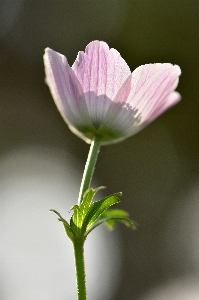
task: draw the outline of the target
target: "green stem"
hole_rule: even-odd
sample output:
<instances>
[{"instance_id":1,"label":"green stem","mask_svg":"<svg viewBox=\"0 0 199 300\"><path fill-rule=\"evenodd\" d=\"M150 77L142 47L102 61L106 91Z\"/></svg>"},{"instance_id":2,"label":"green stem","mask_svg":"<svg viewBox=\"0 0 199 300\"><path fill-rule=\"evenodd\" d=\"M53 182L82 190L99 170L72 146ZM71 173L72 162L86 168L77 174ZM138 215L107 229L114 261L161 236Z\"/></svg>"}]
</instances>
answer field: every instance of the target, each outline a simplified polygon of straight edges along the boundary
<instances>
[{"instance_id":1,"label":"green stem","mask_svg":"<svg viewBox=\"0 0 199 300\"><path fill-rule=\"evenodd\" d=\"M86 281L85 277L84 258L84 240L82 239L76 239L73 241L74 253L75 257L76 275L77 288L78 300L86 300ZM84 192L90 187L90 183L92 178L100 147L100 141L98 138L94 138L94 139L91 144L87 160L84 171L82 180L79 195L78 204L79 206L81 202L83 197Z\"/></svg>"},{"instance_id":2,"label":"green stem","mask_svg":"<svg viewBox=\"0 0 199 300\"><path fill-rule=\"evenodd\" d=\"M75 259L76 273L76 277L78 300L86 300L86 283L85 277L84 258L84 248L83 250L84 245L84 241L81 241L77 240L73 242Z\"/></svg>"},{"instance_id":3,"label":"green stem","mask_svg":"<svg viewBox=\"0 0 199 300\"><path fill-rule=\"evenodd\" d=\"M90 187L90 183L92 178L99 151L100 147L100 140L96 137L95 137L91 144L87 160L84 171L82 180L79 195L78 204L79 206L81 202L83 197L84 192Z\"/></svg>"}]
</instances>

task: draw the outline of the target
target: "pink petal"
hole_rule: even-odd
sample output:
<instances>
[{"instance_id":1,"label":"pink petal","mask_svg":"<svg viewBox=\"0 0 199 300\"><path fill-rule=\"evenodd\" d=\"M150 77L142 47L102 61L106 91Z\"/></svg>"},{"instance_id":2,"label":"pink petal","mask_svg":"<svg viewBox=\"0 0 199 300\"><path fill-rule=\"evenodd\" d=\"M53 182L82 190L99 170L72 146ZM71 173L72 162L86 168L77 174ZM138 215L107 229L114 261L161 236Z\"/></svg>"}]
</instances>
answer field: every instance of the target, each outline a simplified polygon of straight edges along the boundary
<instances>
[{"instance_id":1,"label":"pink petal","mask_svg":"<svg viewBox=\"0 0 199 300\"><path fill-rule=\"evenodd\" d=\"M178 84L179 76L181 72L179 67L168 64L151 64L140 66L131 74L129 67L119 54L115 49L110 49L105 42L95 41L87 45L85 53L80 51L77 58L71 69L67 62L66 57L48 48L45 51L44 59L46 74L46 81L49 86L57 107L72 131L83 139L89 142L96 136L100 137L103 144L107 144L119 141L138 132L162 113L180 100L180 94L174 91Z\"/></svg>"},{"instance_id":2,"label":"pink petal","mask_svg":"<svg viewBox=\"0 0 199 300\"><path fill-rule=\"evenodd\" d=\"M46 82L48 85L55 102L55 103L61 114L67 123L71 124L76 127L81 126L83 122L84 124L90 120L86 103L81 86L76 76L73 71L68 64L66 57L56 52L49 48L45 48L44 60L46 76Z\"/></svg>"},{"instance_id":3,"label":"pink petal","mask_svg":"<svg viewBox=\"0 0 199 300\"><path fill-rule=\"evenodd\" d=\"M141 66L136 69L132 74L132 89L127 101L132 107L138 109L138 114L141 114L142 122L147 121L153 113L160 108L164 106L165 100L170 94L177 86L179 78L181 71L179 67L168 63L164 64L158 64L150 64Z\"/></svg>"},{"instance_id":4,"label":"pink petal","mask_svg":"<svg viewBox=\"0 0 199 300\"><path fill-rule=\"evenodd\" d=\"M113 49L109 49L108 45L104 42L98 41L93 41L87 45L85 52L79 52L77 58L72 67L81 85L84 92L89 111L93 118L96 123L100 124L104 117L112 101L115 97L123 83L131 73L129 68L125 61L122 58L117 50Z\"/></svg>"},{"instance_id":5,"label":"pink petal","mask_svg":"<svg viewBox=\"0 0 199 300\"><path fill-rule=\"evenodd\" d=\"M137 110L133 109L130 107L126 106L122 106L118 103L113 102L110 107L104 119L102 124L99 129L99 131L105 131L107 127L110 132L114 133L117 138L118 141L128 137L130 135L132 135L139 131L140 123L140 119L138 115L137 117Z\"/></svg>"},{"instance_id":6,"label":"pink petal","mask_svg":"<svg viewBox=\"0 0 199 300\"><path fill-rule=\"evenodd\" d=\"M180 94L172 91L176 88L178 82L178 78L180 74L180 69L178 66L174 66L170 64L148 64L150 65L145 65L138 68L129 76L120 89L114 100L109 108L100 128L101 130L105 126L113 131L120 131L127 136L133 135L142 129L167 109L176 103L180 100Z\"/></svg>"},{"instance_id":7,"label":"pink petal","mask_svg":"<svg viewBox=\"0 0 199 300\"><path fill-rule=\"evenodd\" d=\"M152 111L151 115L149 117L149 122L153 121L155 119L165 111L169 108L176 104L181 100L181 96L178 92L174 91L173 91L161 104L157 109Z\"/></svg>"},{"instance_id":8,"label":"pink petal","mask_svg":"<svg viewBox=\"0 0 199 300\"><path fill-rule=\"evenodd\" d=\"M120 132L123 134L125 134L127 130L133 126L137 127L137 125L140 121L139 117L135 116L137 115L137 111L136 109L131 107L129 103L125 103L128 98L131 91L132 79L132 75L130 75L123 84L119 91L114 100L111 104L107 112L102 124L100 128L102 130L104 126L111 129L113 131Z\"/></svg>"}]
</instances>

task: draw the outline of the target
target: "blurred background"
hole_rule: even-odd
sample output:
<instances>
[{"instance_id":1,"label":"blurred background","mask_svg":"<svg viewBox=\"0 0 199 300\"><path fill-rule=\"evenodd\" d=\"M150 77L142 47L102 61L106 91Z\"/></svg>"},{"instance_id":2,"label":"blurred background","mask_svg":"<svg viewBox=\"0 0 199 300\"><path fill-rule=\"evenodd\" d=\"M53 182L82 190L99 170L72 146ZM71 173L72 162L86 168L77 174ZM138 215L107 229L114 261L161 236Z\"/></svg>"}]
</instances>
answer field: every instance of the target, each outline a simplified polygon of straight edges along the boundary
<instances>
[{"instance_id":1,"label":"blurred background","mask_svg":"<svg viewBox=\"0 0 199 300\"><path fill-rule=\"evenodd\" d=\"M122 201L118 206L128 211L132 219L139 223L138 231L133 232L119 225L114 232L108 232L102 225L95 233L90 235L86 244L86 262L88 282L88 299L97 300L103 299L118 300L142 300L199 299L199 231L198 227L199 211L199 161L198 156L199 136L198 132L199 118L198 110L199 98L199 4L198 0L121 0L85 0L45 1L27 0L0 0L0 132L1 146L0 150L1 272L1 300L33 300L76 299L72 246L65 236L63 228L57 221L55 215L47 213L52 208L58 210L66 219L70 218L69 208L77 201L79 187L89 146L70 132L57 110L44 80L43 56L44 48L49 47L65 55L71 66L76 58L78 51L83 50L89 42L96 39L106 41L110 47L117 49L133 71L138 66L146 63L167 62L180 65L182 72L178 89L182 96L182 101L168 111L140 133L118 144L102 147L96 169L93 187L104 185L108 187L104 194L123 191Z\"/></svg>"}]
</instances>

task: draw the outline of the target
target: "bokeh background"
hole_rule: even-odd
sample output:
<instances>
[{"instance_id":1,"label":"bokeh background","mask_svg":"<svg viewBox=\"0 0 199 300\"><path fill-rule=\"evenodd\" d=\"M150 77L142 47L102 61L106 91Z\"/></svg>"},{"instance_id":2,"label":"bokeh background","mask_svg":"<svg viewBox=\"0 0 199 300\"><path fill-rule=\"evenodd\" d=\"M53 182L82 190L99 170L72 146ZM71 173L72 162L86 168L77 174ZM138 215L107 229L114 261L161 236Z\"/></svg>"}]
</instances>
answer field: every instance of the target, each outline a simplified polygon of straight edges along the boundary
<instances>
[{"instance_id":1,"label":"bokeh background","mask_svg":"<svg viewBox=\"0 0 199 300\"><path fill-rule=\"evenodd\" d=\"M89 299L96 300L105 299L116 300L123 299L194 300L199 299L199 231L198 227L199 213L199 160L198 156L199 136L199 0L109 0L82 0L53 0L0 0L0 134L1 144L0 153L1 247L1 300L32 300L75 299L75 279L72 248L55 216L47 212L51 208L55 208L66 218L70 218L69 209L76 201L80 182L89 146L72 134L58 113L44 80L43 55L45 47L49 47L67 56L70 65L75 61L78 51L83 50L89 42L96 39L106 41L109 45L119 51L132 70L142 64L160 62L169 62L180 65L182 72L178 89L182 95L182 101L163 115L140 133L120 143L102 148L97 164L93 186L106 185L105 195L122 190L123 195L120 207L129 211L131 217L139 223L138 231L133 232L119 225L113 233L107 232L103 226L89 238L86 248L86 257Z\"/></svg>"}]
</instances>

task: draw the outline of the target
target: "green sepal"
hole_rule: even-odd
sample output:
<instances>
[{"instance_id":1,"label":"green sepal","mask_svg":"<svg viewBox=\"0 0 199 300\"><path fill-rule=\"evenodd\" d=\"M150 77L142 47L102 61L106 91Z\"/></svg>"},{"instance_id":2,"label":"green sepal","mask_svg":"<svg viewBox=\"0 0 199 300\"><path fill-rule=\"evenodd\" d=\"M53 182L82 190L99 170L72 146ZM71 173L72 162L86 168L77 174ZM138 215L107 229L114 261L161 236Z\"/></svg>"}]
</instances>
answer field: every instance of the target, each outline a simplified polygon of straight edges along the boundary
<instances>
[{"instance_id":1,"label":"green sepal","mask_svg":"<svg viewBox=\"0 0 199 300\"><path fill-rule=\"evenodd\" d=\"M121 196L121 193L118 193L108 196L101 200L95 202L91 204L89 209L84 219L82 226L82 231L85 232L101 215L104 211L112 205L117 203L121 200L117 197Z\"/></svg>"},{"instance_id":2,"label":"green sepal","mask_svg":"<svg viewBox=\"0 0 199 300\"><path fill-rule=\"evenodd\" d=\"M56 210L51 209L50 211L54 212L59 217L58 220L62 222L64 226L65 230L66 233L69 238L73 241L75 238L75 234L73 230L71 228L67 221L63 218L62 217Z\"/></svg>"}]
</instances>

